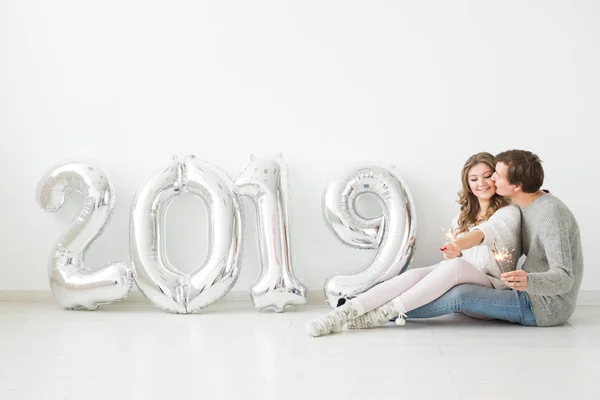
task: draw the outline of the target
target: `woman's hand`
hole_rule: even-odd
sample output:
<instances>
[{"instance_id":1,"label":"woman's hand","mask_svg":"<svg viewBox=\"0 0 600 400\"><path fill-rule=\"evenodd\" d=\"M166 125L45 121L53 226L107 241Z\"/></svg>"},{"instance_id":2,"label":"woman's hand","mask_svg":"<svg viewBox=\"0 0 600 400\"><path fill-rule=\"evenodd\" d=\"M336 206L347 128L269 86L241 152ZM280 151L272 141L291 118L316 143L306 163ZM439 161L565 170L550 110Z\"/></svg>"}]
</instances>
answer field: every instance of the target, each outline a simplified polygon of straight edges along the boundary
<instances>
[{"instance_id":1,"label":"woman's hand","mask_svg":"<svg viewBox=\"0 0 600 400\"><path fill-rule=\"evenodd\" d=\"M501 276L502 281L506 283L509 287L515 290L523 291L527 291L528 278L526 272L522 270L510 271L512 272L503 273Z\"/></svg>"},{"instance_id":2,"label":"woman's hand","mask_svg":"<svg viewBox=\"0 0 600 400\"><path fill-rule=\"evenodd\" d=\"M440 249L444 254L444 259L448 260L456 258L462 256L462 253L460 247L454 242L450 242L452 243L447 243Z\"/></svg>"}]
</instances>

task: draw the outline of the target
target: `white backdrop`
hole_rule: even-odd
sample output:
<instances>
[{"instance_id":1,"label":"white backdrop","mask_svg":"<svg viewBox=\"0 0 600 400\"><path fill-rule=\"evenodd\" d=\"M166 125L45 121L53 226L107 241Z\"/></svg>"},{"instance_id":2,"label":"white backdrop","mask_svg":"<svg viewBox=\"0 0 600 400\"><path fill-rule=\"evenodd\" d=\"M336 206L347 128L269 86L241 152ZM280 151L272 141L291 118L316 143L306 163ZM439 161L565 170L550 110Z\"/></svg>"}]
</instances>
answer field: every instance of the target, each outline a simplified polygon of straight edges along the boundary
<instances>
[{"instance_id":1,"label":"white backdrop","mask_svg":"<svg viewBox=\"0 0 600 400\"><path fill-rule=\"evenodd\" d=\"M418 217L417 251L413 266L421 266L439 261L443 233L457 209L456 200L462 164L473 152L525 148L540 154L547 174L545 186L569 205L580 222L585 255L584 290L600 290L599 255L594 249L599 230L596 148L590 142L599 131L600 85L600 2L590 1L368 1L188 1L166 2L125 0L100 2L7 0L0 2L0 167L3 189L0 198L0 246L3 258L0 268L0 290L48 290L46 271L50 249L78 211L80 197L75 197L58 214L46 215L34 202L36 184L46 170L64 160L93 156L113 178L117 196L114 218L106 233L92 247L86 260L92 268L113 260L127 260L129 211L137 189L175 155L193 154L216 164L234 178L245 168L250 155L273 155L281 151L290 168L293 254L296 273L311 290L320 290L326 278L337 273L362 270L375 253L344 248L325 227L321 214L321 196L327 182L340 176L348 166L369 162L394 164L401 172L416 200ZM206 256L206 214L195 199L183 198L174 204L168 220L168 256L182 271L189 271ZM246 200L249 237L241 276L234 290L247 290L258 275L254 214Z\"/></svg>"}]
</instances>

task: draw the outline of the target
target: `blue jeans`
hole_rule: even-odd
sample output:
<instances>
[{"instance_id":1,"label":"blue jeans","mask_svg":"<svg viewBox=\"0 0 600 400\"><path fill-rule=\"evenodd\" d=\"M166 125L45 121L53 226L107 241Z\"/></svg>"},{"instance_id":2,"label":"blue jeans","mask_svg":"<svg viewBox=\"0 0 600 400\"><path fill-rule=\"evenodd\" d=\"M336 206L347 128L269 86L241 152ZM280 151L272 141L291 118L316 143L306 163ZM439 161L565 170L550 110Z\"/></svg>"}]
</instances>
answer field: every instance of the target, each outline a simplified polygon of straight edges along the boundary
<instances>
[{"instance_id":1,"label":"blue jeans","mask_svg":"<svg viewBox=\"0 0 600 400\"><path fill-rule=\"evenodd\" d=\"M407 313L408 318L431 318L454 313L463 313L469 315L475 315L491 319L503 320L527 326L538 326L532 309L530 299L527 293L523 291L493 289L471 284L462 284L453 288L442 296L430 303Z\"/></svg>"}]
</instances>

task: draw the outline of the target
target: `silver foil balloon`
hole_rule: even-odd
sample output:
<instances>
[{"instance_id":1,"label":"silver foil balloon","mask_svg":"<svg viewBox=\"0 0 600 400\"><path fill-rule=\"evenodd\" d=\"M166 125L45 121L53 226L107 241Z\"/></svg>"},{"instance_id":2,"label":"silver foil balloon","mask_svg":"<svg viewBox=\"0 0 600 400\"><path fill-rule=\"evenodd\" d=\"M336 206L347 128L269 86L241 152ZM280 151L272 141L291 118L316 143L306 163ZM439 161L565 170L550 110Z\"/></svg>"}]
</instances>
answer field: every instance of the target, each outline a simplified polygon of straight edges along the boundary
<instances>
[{"instance_id":1,"label":"silver foil balloon","mask_svg":"<svg viewBox=\"0 0 600 400\"><path fill-rule=\"evenodd\" d=\"M115 201L114 188L104 172L96 166L83 162L73 162L56 167L44 177L38 185L37 198L41 207L50 213L60 209L71 192L79 192L83 197L83 204L79 214L73 222L69 231L58 240L53 251L49 267L49 277L51 289L58 303L68 309L83 309L94 310L100 305L124 299L130 292L134 280L132 268L125 263L113 262L99 269L91 269L86 266L84 260L87 251L96 238L104 232L111 219Z\"/></svg>"},{"instance_id":2,"label":"silver foil balloon","mask_svg":"<svg viewBox=\"0 0 600 400\"><path fill-rule=\"evenodd\" d=\"M301 305L306 303L306 288L294 275L292 264L292 253L290 233L289 200L288 184L289 179L286 165L280 156L276 158L252 158L249 164L235 182L235 186L240 196L247 196L252 199L256 207L259 252L261 267L260 276L251 288L251 296L255 307L259 309L272 308L277 312L284 312L287 305Z\"/></svg>"},{"instance_id":3,"label":"silver foil balloon","mask_svg":"<svg viewBox=\"0 0 600 400\"><path fill-rule=\"evenodd\" d=\"M155 305L162 309L177 313L192 313L217 301L230 291L239 276L239 255L241 250L242 218L239 198L233 189L232 180L216 167L207 162L201 161L192 156L187 156L182 159L175 159L169 166L149 180L138 193L132 207L130 230L131 256L136 269L136 283L145 296ZM189 193L203 201L208 206L209 224L209 252L205 262L189 274L181 273L172 266L166 256L165 227L167 209L177 195L185 192Z\"/></svg>"},{"instance_id":4,"label":"silver foil balloon","mask_svg":"<svg viewBox=\"0 0 600 400\"><path fill-rule=\"evenodd\" d=\"M352 171L345 176L329 184L324 192L322 205L326 223L335 235L344 243L352 247L362 249L376 249L377 253L368 267L359 273L351 275L340 275L332 277L325 282L324 289L326 299L331 307L336 307L340 299L353 297L368 290L377 284L396 276L405 270L411 261L414 252L416 228L416 213L413 199L408 189L393 167L366 166ZM370 219L361 217L356 209L357 198L367 193L374 195L379 199L383 210L383 216Z\"/></svg>"}]
</instances>

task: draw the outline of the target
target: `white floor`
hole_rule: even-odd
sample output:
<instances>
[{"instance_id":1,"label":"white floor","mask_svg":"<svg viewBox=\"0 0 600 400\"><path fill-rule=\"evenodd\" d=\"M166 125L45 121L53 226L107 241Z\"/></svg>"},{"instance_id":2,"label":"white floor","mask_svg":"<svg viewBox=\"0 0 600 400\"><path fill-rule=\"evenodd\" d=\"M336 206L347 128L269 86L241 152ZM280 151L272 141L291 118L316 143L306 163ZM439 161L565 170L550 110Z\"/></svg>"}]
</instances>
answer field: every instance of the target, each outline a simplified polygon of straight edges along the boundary
<instances>
[{"instance_id":1,"label":"white floor","mask_svg":"<svg viewBox=\"0 0 600 400\"><path fill-rule=\"evenodd\" d=\"M111 305L94 312L68 312L51 303L0 303L0 400L186 399L451 399L600 399L600 306L580 306L569 325L555 328L530 328L501 323L478 321L459 316L408 323L403 328L392 325L375 330L346 332L321 338L308 337L303 330L305 321L327 311L325 307L308 306L285 314L258 313L246 305L216 305L197 315L172 315L145 304L125 303Z\"/></svg>"}]
</instances>

